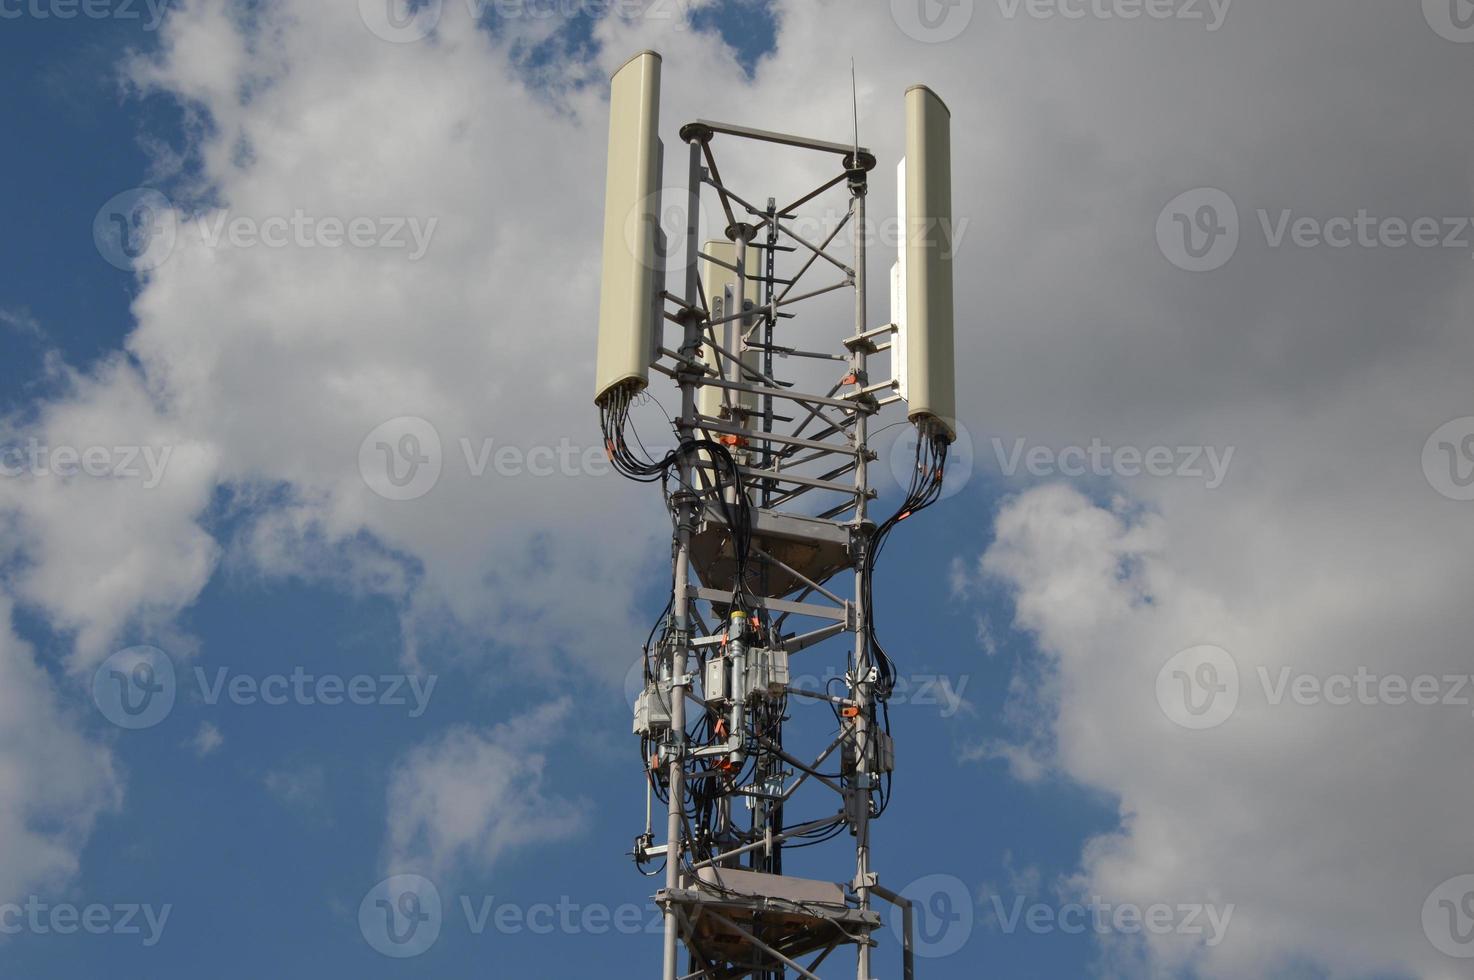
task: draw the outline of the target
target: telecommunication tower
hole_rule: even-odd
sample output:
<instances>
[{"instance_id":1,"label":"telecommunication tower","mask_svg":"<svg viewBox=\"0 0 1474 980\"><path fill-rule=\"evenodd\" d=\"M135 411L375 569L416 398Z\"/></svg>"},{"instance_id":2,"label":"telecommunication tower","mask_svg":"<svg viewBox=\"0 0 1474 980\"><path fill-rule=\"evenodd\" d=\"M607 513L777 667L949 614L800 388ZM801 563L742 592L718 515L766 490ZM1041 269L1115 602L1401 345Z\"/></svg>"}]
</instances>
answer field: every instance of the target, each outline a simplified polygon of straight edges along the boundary
<instances>
[{"instance_id":1,"label":"telecommunication tower","mask_svg":"<svg viewBox=\"0 0 1474 980\"><path fill-rule=\"evenodd\" d=\"M871 823L886 810L896 759L887 706L897 675L878 639L873 599L877 561L896 524L940 498L947 449L955 436L949 110L932 90L917 85L906 91L906 158L898 165L900 248L891 276L891 322L872 326L866 316L866 195L875 157L855 141L845 144L702 120L681 127L689 158L685 191L664 192L685 208L684 263L667 269L659 114L661 57L646 50L623 65L612 79L596 394L607 451L621 473L662 487L673 525L670 600L647 641L635 720L647 788L646 824L632 852L638 867L665 879L655 898L664 915L663 979L815 977L837 949L855 947L857 980L870 980L878 899L902 909L904 977L912 977L910 904L880 883L871 851ZM723 182L716 151L739 145L769 153L803 151L833 164L833 175L789 204ZM904 501L878 523L870 514L876 419L898 403L915 429L916 450ZM845 289L853 290L854 328L829 353L792 346L794 307ZM642 399L652 370L674 381L680 397L670 452L650 453L633 432L629 410ZM841 881L791 876L795 849L848 840ZM804 207L843 193L848 201L826 237L799 232ZM809 364L817 391L778 376L774 361ZM723 226L701 228L705 194ZM806 689L796 679L822 673L833 681ZM844 228L851 228L852 254L836 254ZM886 377L872 379L873 361L888 353ZM829 282L809 286L815 268L830 272ZM653 815L657 800L665 811L663 829Z\"/></svg>"}]
</instances>

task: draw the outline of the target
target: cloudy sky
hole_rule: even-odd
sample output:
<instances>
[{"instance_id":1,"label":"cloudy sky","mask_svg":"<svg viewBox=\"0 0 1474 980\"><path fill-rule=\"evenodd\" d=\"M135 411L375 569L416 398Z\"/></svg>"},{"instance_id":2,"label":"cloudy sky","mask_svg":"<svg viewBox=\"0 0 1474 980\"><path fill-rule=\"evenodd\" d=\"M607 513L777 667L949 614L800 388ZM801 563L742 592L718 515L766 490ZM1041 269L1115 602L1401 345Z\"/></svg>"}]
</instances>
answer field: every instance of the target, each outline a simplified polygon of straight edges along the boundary
<instances>
[{"instance_id":1,"label":"cloudy sky","mask_svg":"<svg viewBox=\"0 0 1474 980\"><path fill-rule=\"evenodd\" d=\"M926 977L1458 978L1474 975L1474 876L1474 313L1474 4L1461 0L650 0L449 0L405 6L397 0L0 0L0 126L6 136L0 283L0 977L166 977L651 976L659 956L646 882L624 857L645 818L624 682L668 583L667 530L659 497L605 472L591 395L609 73L641 48L664 54L663 138L699 116L846 141L852 137L850 58L856 63L860 137L879 157L870 204L878 222L892 215L906 86L927 82L953 109L960 427L950 497L899 533L881 572L881 626L910 688L892 713L902 762L895 803L876 831L881 880L921 900ZM363 908L403 873L435 884L438 934L409 960L382 955ZM780 198L811 175L788 159L734 161L728 180ZM380 445L430 460L420 485L385 482ZM844 329L842 312L804 327L831 345ZM898 976L896 942L886 932L877 971ZM888 298L872 289L870 319L885 323Z\"/></svg>"}]
</instances>

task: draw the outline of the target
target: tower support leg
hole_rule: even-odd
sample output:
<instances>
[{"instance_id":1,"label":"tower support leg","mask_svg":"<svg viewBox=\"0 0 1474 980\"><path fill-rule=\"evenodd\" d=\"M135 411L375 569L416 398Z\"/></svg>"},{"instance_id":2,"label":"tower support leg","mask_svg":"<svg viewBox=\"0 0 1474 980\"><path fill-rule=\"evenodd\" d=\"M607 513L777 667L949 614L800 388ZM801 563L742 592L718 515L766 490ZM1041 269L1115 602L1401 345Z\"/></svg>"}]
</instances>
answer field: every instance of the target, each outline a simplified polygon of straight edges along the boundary
<instances>
[{"instance_id":1,"label":"tower support leg","mask_svg":"<svg viewBox=\"0 0 1474 980\"><path fill-rule=\"evenodd\" d=\"M689 488L694 484L690 456L682 451L678 461L679 486L675 502L677 514L673 553L674 591L672 598L673 633L670 645L671 723L670 758L666 759L669 789L666 847L666 889L668 895L680 887L683 828L685 809L686 699L687 654L691 636L689 583L690 547L698 515L696 501ZM700 316L694 312L700 301L698 254L702 145L694 140L689 144L688 198L685 261L687 310L682 317L684 332L682 352L694 358L702 342ZM673 902L664 909L663 980L677 980L681 922ZM696 394L699 382L685 373L678 377L681 391L681 415L677 422L679 440L684 443L695 437L694 422L697 416Z\"/></svg>"}]
</instances>

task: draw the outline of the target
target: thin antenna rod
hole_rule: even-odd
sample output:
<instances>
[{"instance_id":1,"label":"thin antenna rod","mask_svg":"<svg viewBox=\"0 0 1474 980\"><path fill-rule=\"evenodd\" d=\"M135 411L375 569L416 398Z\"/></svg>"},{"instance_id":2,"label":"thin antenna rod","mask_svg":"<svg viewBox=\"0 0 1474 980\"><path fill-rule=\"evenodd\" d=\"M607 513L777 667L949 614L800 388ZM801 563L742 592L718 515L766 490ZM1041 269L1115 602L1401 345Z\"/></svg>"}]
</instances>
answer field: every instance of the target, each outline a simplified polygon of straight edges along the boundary
<instances>
[{"instance_id":1,"label":"thin antenna rod","mask_svg":"<svg viewBox=\"0 0 1474 980\"><path fill-rule=\"evenodd\" d=\"M854 125L853 134L854 160L858 166L859 139L858 118L858 102L855 61L852 55L851 63L852 99Z\"/></svg>"}]
</instances>

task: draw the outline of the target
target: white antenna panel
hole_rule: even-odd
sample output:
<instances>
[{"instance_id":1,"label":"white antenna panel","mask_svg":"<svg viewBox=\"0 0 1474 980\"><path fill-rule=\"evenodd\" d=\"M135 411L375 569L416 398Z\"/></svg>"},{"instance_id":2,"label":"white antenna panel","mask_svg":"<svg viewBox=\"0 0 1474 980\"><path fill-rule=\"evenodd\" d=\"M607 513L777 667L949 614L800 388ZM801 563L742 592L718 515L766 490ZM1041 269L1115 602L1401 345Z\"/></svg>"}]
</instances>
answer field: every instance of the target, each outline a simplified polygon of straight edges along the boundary
<instances>
[{"instance_id":1,"label":"white antenna panel","mask_svg":"<svg viewBox=\"0 0 1474 980\"><path fill-rule=\"evenodd\" d=\"M650 50L631 58L612 78L596 376L596 402L602 401L611 390L629 382L642 390L646 385L657 328L657 264L663 264L660 228L661 147L658 135L661 56Z\"/></svg>"},{"instance_id":2,"label":"white antenna panel","mask_svg":"<svg viewBox=\"0 0 1474 980\"><path fill-rule=\"evenodd\" d=\"M737 272L719 263L735 266L737 262L736 243L718 240L706 242L701 251L716 260L701 259L703 287L713 320L719 320L736 312L734 306L738 280ZM701 414L712 417L728 417L737 424L747 425L743 413L756 413L759 398L754 394L707 385L698 391L698 408ZM754 372L761 370L761 352L753 350L742 351L742 340L746 331L757 318L753 317L746 324L741 320L733 320L713 327L717 341L729 352L740 355L743 367ZM730 359L722 356L704 344L701 350L701 359L729 381L756 383ZM752 276L760 255L759 250L748 248L746 265L746 303L753 308L762 303L762 283Z\"/></svg>"},{"instance_id":3,"label":"white antenna panel","mask_svg":"<svg viewBox=\"0 0 1474 980\"><path fill-rule=\"evenodd\" d=\"M904 319L909 416L913 421L925 416L939 421L949 434L955 435L955 386L950 111L929 87L917 85L906 92L906 161L902 173L904 190L902 267L901 272L906 304Z\"/></svg>"},{"instance_id":4,"label":"white antenna panel","mask_svg":"<svg viewBox=\"0 0 1474 980\"><path fill-rule=\"evenodd\" d=\"M896 380L898 393L902 401L909 402L909 387L907 365L907 319L906 242L903 234L898 244L898 257L891 270L891 322L895 325L896 333L892 346L891 376ZM903 156L897 168L898 208L898 228L906 229L906 162Z\"/></svg>"}]
</instances>

